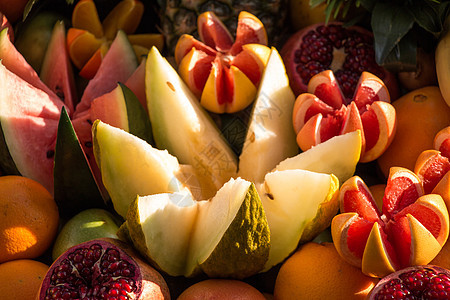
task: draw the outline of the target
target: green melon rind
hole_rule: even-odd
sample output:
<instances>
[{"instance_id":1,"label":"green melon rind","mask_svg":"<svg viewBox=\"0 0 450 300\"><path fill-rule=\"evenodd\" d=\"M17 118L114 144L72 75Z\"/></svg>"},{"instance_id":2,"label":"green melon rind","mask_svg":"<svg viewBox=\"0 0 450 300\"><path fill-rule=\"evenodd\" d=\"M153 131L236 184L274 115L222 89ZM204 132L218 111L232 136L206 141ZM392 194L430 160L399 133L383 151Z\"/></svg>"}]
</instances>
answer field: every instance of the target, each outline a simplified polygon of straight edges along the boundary
<instances>
[{"instance_id":1,"label":"green melon rind","mask_svg":"<svg viewBox=\"0 0 450 300\"><path fill-rule=\"evenodd\" d=\"M150 144L154 143L151 124L150 119L147 112L139 100L133 92L124 83L119 83L124 96L127 113L129 132L142 139L146 141Z\"/></svg>"},{"instance_id":2,"label":"green melon rind","mask_svg":"<svg viewBox=\"0 0 450 300\"><path fill-rule=\"evenodd\" d=\"M270 233L268 224L264 210L259 196L254 184L251 184L239 210L236 216L222 237L219 243L214 250L205 261L201 263L199 267L204 273L210 277L225 277L243 279L253 275L262 270L269 256L270 244Z\"/></svg>"},{"instance_id":3,"label":"green melon rind","mask_svg":"<svg viewBox=\"0 0 450 300\"><path fill-rule=\"evenodd\" d=\"M213 199L206 201L195 201L186 194L179 193L154 195L137 198L131 205L127 215L126 228L121 229L122 235L125 239L129 238L144 257L156 267L172 276L194 277L203 274L214 277L244 278L255 274L261 270L268 258L270 246L270 234L267 221L261 201L254 185L248 181L230 179Z\"/></svg>"},{"instance_id":4,"label":"green melon rind","mask_svg":"<svg viewBox=\"0 0 450 300\"><path fill-rule=\"evenodd\" d=\"M157 148L166 149L173 155L177 157L181 164L192 165L197 171L199 175L210 181L211 189L210 198L231 177L235 176L237 169L237 157L207 112L201 107L200 103L167 60L161 55L156 47L152 47L147 57L145 82L148 110L153 130L153 135Z\"/></svg>"},{"instance_id":5,"label":"green melon rind","mask_svg":"<svg viewBox=\"0 0 450 300\"><path fill-rule=\"evenodd\" d=\"M99 187L94 177L88 162L76 135L69 117L64 107L61 113L61 117L59 121L54 160L54 198L58 206L61 217L66 218L70 218L82 211L89 208L106 208L105 200L106 196L102 195Z\"/></svg>"}]
</instances>

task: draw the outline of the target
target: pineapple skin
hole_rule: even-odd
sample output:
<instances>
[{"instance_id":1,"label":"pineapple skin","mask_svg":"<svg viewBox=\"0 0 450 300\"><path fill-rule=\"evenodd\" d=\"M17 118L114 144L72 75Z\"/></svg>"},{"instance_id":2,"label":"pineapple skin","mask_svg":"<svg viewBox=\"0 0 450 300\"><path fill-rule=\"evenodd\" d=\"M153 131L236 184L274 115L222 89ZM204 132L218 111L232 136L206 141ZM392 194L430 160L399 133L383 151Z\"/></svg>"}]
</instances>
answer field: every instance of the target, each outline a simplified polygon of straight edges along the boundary
<instances>
[{"instance_id":1,"label":"pineapple skin","mask_svg":"<svg viewBox=\"0 0 450 300\"><path fill-rule=\"evenodd\" d=\"M235 35L238 15L242 10L252 13L261 20L265 27L271 45L276 45L284 34L289 30L287 17L289 0L158 0L161 27L160 29L164 36L166 45L169 55L173 55L178 38L184 33L193 35L198 38L197 29L197 16L206 11L213 11L227 27L232 35Z\"/></svg>"}]
</instances>

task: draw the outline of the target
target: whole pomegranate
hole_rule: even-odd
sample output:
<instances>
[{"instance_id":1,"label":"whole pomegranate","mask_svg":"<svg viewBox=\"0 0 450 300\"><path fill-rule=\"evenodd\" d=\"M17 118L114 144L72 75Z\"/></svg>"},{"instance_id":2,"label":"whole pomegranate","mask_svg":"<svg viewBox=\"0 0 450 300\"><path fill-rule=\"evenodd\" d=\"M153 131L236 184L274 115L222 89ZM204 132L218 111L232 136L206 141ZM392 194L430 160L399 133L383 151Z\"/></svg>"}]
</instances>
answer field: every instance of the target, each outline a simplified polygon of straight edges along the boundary
<instances>
[{"instance_id":1,"label":"whole pomegranate","mask_svg":"<svg viewBox=\"0 0 450 300\"><path fill-rule=\"evenodd\" d=\"M164 299L170 299L169 289L164 279L156 270L139 258L132 248L127 244L119 240L110 238L96 239L73 246L65 252L51 265L42 282L38 296L39 300L50 299Z\"/></svg>"},{"instance_id":2,"label":"whole pomegranate","mask_svg":"<svg viewBox=\"0 0 450 300\"><path fill-rule=\"evenodd\" d=\"M342 89L344 96L348 99L352 97L360 76L363 71L369 72L380 78L387 86L392 99L397 99L399 91L396 76L377 64L375 60L375 53L373 45L374 41L372 33L364 28L357 26L345 27L339 22L331 22L326 25L323 23L317 23L302 29L293 34L282 47L280 53L286 66L286 70L290 81L291 88L296 96L307 91L307 84L312 77L322 71L331 69L334 73Z\"/></svg>"},{"instance_id":3,"label":"whole pomegranate","mask_svg":"<svg viewBox=\"0 0 450 300\"><path fill-rule=\"evenodd\" d=\"M434 265L423 265L410 267L394 272L380 280L371 292L368 299L371 300L396 299L432 299L436 300L443 299L450 299L450 270L445 269Z\"/></svg>"}]
</instances>

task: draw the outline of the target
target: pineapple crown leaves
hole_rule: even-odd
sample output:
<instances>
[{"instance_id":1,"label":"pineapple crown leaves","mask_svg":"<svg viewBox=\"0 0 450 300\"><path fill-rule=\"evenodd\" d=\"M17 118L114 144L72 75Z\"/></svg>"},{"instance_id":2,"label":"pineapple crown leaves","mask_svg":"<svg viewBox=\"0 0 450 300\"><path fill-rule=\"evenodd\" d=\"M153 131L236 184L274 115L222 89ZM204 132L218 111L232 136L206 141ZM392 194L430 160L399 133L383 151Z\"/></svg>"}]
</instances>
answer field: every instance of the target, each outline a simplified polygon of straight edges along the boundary
<instances>
[{"instance_id":1,"label":"pineapple crown leaves","mask_svg":"<svg viewBox=\"0 0 450 300\"><path fill-rule=\"evenodd\" d=\"M436 42L443 31L445 20L450 11L450 1L426 0L310 0L310 6L313 7L326 2L326 21L328 22L332 16L334 18L341 17L346 18L349 12L353 8L362 8L365 13L360 13L345 22L348 26L360 23L365 20L370 19L370 26L374 35L375 56L377 63L393 71L411 71L416 69L416 53L419 43L422 46L432 44Z\"/></svg>"}]
</instances>

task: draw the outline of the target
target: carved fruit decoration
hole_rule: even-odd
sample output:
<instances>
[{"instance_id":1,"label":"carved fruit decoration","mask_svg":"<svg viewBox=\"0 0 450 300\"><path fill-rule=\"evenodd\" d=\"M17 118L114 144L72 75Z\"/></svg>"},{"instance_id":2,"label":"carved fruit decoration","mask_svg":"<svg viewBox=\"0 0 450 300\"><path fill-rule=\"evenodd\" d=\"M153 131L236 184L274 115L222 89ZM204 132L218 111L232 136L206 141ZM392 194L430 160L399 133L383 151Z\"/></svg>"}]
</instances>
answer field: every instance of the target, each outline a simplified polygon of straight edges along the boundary
<instances>
[{"instance_id":1,"label":"carved fruit decoration","mask_svg":"<svg viewBox=\"0 0 450 300\"><path fill-rule=\"evenodd\" d=\"M233 113L244 109L254 101L257 89L270 53L270 49L267 45L267 35L263 24L257 17L247 12L243 11L239 13L235 41L226 27L213 12L206 12L198 16L197 22L200 41L187 34L181 36L175 48L175 59L178 66L178 72L190 89L200 100L201 106L214 113Z\"/></svg>"},{"instance_id":2,"label":"carved fruit decoration","mask_svg":"<svg viewBox=\"0 0 450 300\"><path fill-rule=\"evenodd\" d=\"M358 82L352 99L346 98L332 70L327 70L314 75L309 82L306 93L299 94L295 102L293 112L293 124L297 137L297 142L300 148L304 151L335 136L361 129L362 137L361 162L367 162L375 160L387 149L394 137L397 123L395 109L390 103L390 95L382 80L369 72L363 72Z\"/></svg>"},{"instance_id":3,"label":"carved fruit decoration","mask_svg":"<svg viewBox=\"0 0 450 300\"><path fill-rule=\"evenodd\" d=\"M399 167L393 167L390 171L382 201L382 207L378 207L370 191L362 179L357 176L350 178L341 186L339 198L341 213L333 218L331 228L333 241L339 254L348 262L353 265L361 268L363 273L375 277L383 277L397 270L410 266L427 264L437 255L448 238L449 230L449 217L447 209L441 196L436 194L424 194L422 183L415 173L405 168Z\"/></svg>"},{"instance_id":4,"label":"carved fruit decoration","mask_svg":"<svg viewBox=\"0 0 450 300\"><path fill-rule=\"evenodd\" d=\"M381 279L371 291L367 300L400 299L430 299L439 300L450 299L450 271L447 269L432 265L425 265L423 266L415 266L402 269L391 274Z\"/></svg>"},{"instance_id":5,"label":"carved fruit decoration","mask_svg":"<svg viewBox=\"0 0 450 300\"><path fill-rule=\"evenodd\" d=\"M369 31L359 26L343 27L341 23L337 22L331 22L326 25L323 23L318 23L307 27L298 31L289 38L280 52L285 63L291 86L296 96L307 91L307 85L310 79L319 72L330 69L334 72L337 79L342 88L344 96L348 98L352 97L360 76L363 71L371 72L383 80L388 88L393 100L397 98L399 93L398 83L395 76L376 63L375 58L375 52L373 46L373 34Z\"/></svg>"},{"instance_id":6,"label":"carved fruit decoration","mask_svg":"<svg viewBox=\"0 0 450 300\"><path fill-rule=\"evenodd\" d=\"M37 299L159 299L170 299L169 288L161 275L137 256L130 246L119 240L108 238L103 238L85 242L68 249L51 265L42 282Z\"/></svg>"},{"instance_id":7,"label":"carved fruit decoration","mask_svg":"<svg viewBox=\"0 0 450 300\"><path fill-rule=\"evenodd\" d=\"M450 131L450 126L448 126L439 131L435 136L433 145L434 149L424 150L418 157L415 164L414 171L422 181L423 183L425 193L432 193L441 195L449 211L450 207Z\"/></svg>"}]
</instances>

